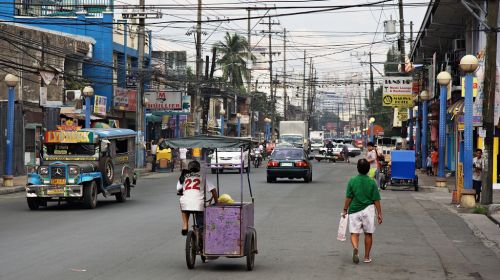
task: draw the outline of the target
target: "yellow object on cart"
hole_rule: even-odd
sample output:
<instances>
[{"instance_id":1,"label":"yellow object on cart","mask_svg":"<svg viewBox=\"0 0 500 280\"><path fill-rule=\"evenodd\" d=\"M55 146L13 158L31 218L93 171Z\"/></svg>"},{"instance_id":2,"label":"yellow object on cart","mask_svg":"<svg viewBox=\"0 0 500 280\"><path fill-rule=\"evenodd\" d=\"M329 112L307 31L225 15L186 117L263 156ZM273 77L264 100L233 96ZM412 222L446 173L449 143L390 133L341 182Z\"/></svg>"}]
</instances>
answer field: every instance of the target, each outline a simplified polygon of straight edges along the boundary
<instances>
[{"instance_id":1,"label":"yellow object on cart","mask_svg":"<svg viewBox=\"0 0 500 280\"><path fill-rule=\"evenodd\" d=\"M192 156L198 158L202 157L201 156L201 148L192 148Z\"/></svg>"},{"instance_id":2,"label":"yellow object on cart","mask_svg":"<svg viewBox=\"0 0 500 280\"><path fill-rule=\"evenodd\" d=\"M172 151L170 148L162 149L161 150L158 146L157 150L156 159L160 169L164 169L169 167L171 165L172 161Z\"/></svg>"}]
</instances>

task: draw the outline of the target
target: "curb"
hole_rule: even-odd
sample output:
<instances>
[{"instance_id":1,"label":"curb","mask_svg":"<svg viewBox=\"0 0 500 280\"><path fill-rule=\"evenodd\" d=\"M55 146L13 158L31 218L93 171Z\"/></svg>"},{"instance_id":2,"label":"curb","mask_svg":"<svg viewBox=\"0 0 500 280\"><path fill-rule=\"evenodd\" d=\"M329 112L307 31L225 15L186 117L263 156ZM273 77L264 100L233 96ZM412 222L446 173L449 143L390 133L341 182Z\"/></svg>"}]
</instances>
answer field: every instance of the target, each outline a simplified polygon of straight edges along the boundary
<instances>
[{"instance_id":1,"label":"curb","mask_svg":"<svg viewBox=\"0 0 500 280\"><path fill-rule=\"evenodd\" d=\"M25 186L17 186L13 187L0 187L0 195L16 193L17 192L21 192L25 191Z\"/></svg>"},{"instance_id":2,"label":"curb","mask_svg":"<svg viewBox=\"0 0 500 280\"><path fill-rule=\"evenodd\" d=\"M437 192L450 193L450 190L449 192L448 188L444 188L432 186L419 186L419 188L428 192Z\"/></svg>"}]
</instances>

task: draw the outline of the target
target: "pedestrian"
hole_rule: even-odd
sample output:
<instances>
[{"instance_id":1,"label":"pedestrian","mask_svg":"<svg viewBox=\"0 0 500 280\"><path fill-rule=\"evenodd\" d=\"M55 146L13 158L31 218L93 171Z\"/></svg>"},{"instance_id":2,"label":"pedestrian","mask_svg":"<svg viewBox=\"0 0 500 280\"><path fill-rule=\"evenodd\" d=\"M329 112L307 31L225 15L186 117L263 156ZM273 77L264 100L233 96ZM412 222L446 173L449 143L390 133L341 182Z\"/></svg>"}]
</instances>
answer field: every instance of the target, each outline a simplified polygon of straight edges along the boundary
<instances>
[{"instance_id":1,"label":"pedestrian","mask_svg":"<svg viewBox=\"0 0 500 280\"><path fill-rule=\"evenodd\" d=\"M188 149L186 148L179 148L179 154L180 164L180 168L181 172L184 168L187 168L187 157Z\"/></svg>"},{"instance_id":2,"label":"pedestrian","mask_svg":"<svg viewBox=\"0 0 500 280\"><path fill-rule=\"evenodd\" d=\"M473 158L473 187L475 191L475 199L476 203L480 201L480 195L482 187L482 172L484 164L484 158L482 158L482 150L477 148L476 153L476 157Z\"/></svg>"},{"instance_id":3,"label":"pedestrian","mask_svg":"<svg viewBox=\"0 0 500 280\"><path fill-rule=\"evenodd\" d=\"M157 158L157 152L158 146L156 141L154 140L151 141L151 146L152 164L152 172L156 172Z\"/></svg>"},{"instance_id":4,"label":"pedestrian","mask_svg":"<svg viewBox=\"0 0 500 280\"><path fill-rule=\"evenodd\" d=\"M435 146L431 154L432 166L432 172L435 177L437 174L438 165L439 157L438 149Z\"/></svg>"},{"instance_id":5,"label":"pedestrian","mask_svg":"<svg viewBox=\"0 0 500 280\"><path fill-rule=\"evenodd\" d=\"M369 177L373 179L377 182L377 186L379 185L378 182L378 154L376 150L375 149L373 142L368 142L367 147L367 152L365 158L369 164L370 168L368 173Z\"/></svg>"},{"instance_id":6,"label":"pedestrian","mask_svg":"<svg viewBox=\"0 0 500 280\"><path fill-rule=\"evenodd\" d=\"M349 150L347 145L343 145L343 146L342 150L344 159L347 163L351 162L349 160Z\"/></svg>"},{"instance_id":7,"label":"pedestrian","mask_svg":"<svg viewBox=\"0 0 500 280\"><path fill-rule=\"evenodd\" d=\"M355 264L359 263L359 234L364 233L365 252L364 257L364 263L371 263L370 253L373 241L373 234L375 230L375 214L377 214L378 225L382 223L381 197L377 185L367 174L371 168L369 162L365 159L359 159L357 165L358 175L351 178L348 182L344 207L342 214L344 218L348 213L349 225L349 230L351 234L351 241L353 248L352 260Z\"/></svg>"},{"instance_id":8,"label":"pedestrian","mask_svg":"<svg viewBox=\"0 0 500 280\"><path fill-rule=\"evenodd\" d=\"M427 174L428 176L432 176L433 175L432 172L433 172L432 169L432 158L430 152L427 156L426 161L426 166Z\"/></svg>"}]
</instances>

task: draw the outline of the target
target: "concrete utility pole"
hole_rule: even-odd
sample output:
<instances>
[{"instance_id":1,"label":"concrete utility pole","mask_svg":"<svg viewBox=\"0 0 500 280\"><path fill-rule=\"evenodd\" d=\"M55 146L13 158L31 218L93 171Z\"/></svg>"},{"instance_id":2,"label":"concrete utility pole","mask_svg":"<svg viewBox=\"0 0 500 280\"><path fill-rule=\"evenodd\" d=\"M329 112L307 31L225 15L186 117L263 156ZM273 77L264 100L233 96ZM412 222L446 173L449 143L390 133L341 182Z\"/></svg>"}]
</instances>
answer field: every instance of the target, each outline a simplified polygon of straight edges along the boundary
<instances>
[{"instance_id":1,"label":"concrete utility pole","mask_svg":"<svg viewBox=\"0 0 500 280\"><path fill-rule=\"evenodd\" d=\"M139 167L143 167L145 162L144 157L145 155L143 142L145 141L144 136L144 107L143 109L144 101L144 71L143 73L144 65L145 37L145 0L140 0L139 3L143 15L139 17L138 34L138 77L136 97L137 106L136 107L136 129L137 133L136 150L136 165Z\"/></svg>"},{"instance_id":2,"label":"concrete utility pole","mask_svg":"<svg viewBox=\"0 0 500 280\"><path fill-rule=\"evenodd\" d=\"M284 53L284 66L283 85L283 90L284 96L283 100L284 100L283 106L284 114L284 120L287 120L287 70L286 65L287 67L286 48L286 28L284 28L284 45L283 49Z\"/></svg>"},{"instance_id":3,"label":"concrete utility pole","mask_svg":"<svg viewBox=\"0 0 500 280\"><path fill-rule=\"evenodd\" d=\"M401 67L401 72L404 73L405 71L405 50L404 31L404 26L403 7L403 0L398 0L399 15L400 21L399 19L400 25L400 37L399 41L400 47Z\"/></svg>"},{"instance_id":4,"label":"concrete utility pole","mask_svg":"<svg viewBox=\"0 0 500 280\"><path fill-rule=\"evenodd\" d=\"M302 118L304 121L306 112L305 109L305 103L306 85L306 50L304 50L303 68L303 85L302 102Z\"/></svg>"},{"instance_id":5,"label":"concrete utility pole","mask_svg":"<svg viewBox=\"0 0 500 280\"><path fill-rule=\"evenodd\" d=\"M194 119L195 123L195 134L200 134L200 117L198 109L200 105L199 98L200 93L201 73L202 69L201 46L201 28L202 6L202 0L198 0L197 14L196 35L196 71L195 69L196 75L196 91L194 97L194 106L192 106Z\"/></svg>"},{"instance_id":6,"label":"concrete utility pole","mask_svg":"<svg viewBox=\"0 0 500 280\"><path fill-rule=\"evenodd\" d=\"M253 99L251 95L252 91L251 91L252 69L253 65L249 65L252 63L252 56L251 35L251 11L249 7L247 11L248 12L247 31L248 55L247 53L247 68L248 72L247 83L247 92L250 100L249 105L249 113L250 111L249 122L247 131L250 138L253 134L252 129L254 120L253 119L253 115L254 113L252 107L252 103Z\"/></svg>"},{"instance_id":7,"label":"concrete utility pole","mask_svg":"<svg viewBox=\"0 0 500 280\"><path fill-rule=\"evenodd\" d=\"M484 92L483 103L483 118L484 128L486 131L485 143L484 144L485 149L486 163L483 169L483 189L481 197L481 204L492 204L492 193L493 177L497 174L492 174L493 168L493 143L495 128L498 121L494 119L495 88L496 77L497 41L497 29L499 2L498 0L487 0L487 24L490 28L486 28L486 35L485 66Z\"/></svg>"},{"instance_id":8,"label":"concrete utility pole","mask_svg":"<svg viewBox=\"0 0 500 280\"><path fill-rule=\"evenodd\" d=\"M374 85L373 76L373 72L372 67L373 69L372 62L372 54L373 53L369 52L369 56L370 72L370 108L371 112L370 113L372 117L373 115L373 109L374 91Z\"/></svg>"}]
</instances>

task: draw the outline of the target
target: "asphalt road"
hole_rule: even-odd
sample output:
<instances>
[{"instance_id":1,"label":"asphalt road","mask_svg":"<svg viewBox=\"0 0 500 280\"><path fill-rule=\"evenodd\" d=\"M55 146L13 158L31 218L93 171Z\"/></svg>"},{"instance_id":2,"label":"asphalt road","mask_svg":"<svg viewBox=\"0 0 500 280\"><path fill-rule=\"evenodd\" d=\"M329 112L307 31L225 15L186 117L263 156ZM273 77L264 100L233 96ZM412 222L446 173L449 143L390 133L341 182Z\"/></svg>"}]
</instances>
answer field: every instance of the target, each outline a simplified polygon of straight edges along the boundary
<instances>
[{"instance_id":1,"label":"asphalt road","mask_svg":"<svg viewBox=\"0 0 500 280\"><path fill-rule=\"evenodd\" d=\"M0 280L115 279L338 279L497 279L500 272L500 258L477 238L460 218L429 198L430 193L416 193L412 191L382 191L383 223L374 234L373 263L354 265L351 259L351 247L349 243L335 240L347 179L355 173L355 166L342 163L315 163L312 183L308 184L298 181L269 184L265 183L265 168L253 169L251 177L255 199L255 226L258 233L258 253L254 272L246 271L245 260L221 258L202 265L198 258L195 270L187 270L184 254L185 238L180 234L181 224L178 201L175 191L176 174L157 174L143 178L132 193L132 198L123 204L114 202L114 198L100 198L97 209L87 210L65 204L52 206L36 211L29 211L22 193L0 196ZM222 174L221 179L221 193L228 193L238 199L240 177L236 174Z\"/></svg>"}]
</instances>

